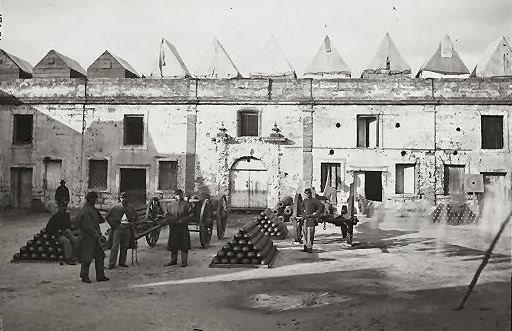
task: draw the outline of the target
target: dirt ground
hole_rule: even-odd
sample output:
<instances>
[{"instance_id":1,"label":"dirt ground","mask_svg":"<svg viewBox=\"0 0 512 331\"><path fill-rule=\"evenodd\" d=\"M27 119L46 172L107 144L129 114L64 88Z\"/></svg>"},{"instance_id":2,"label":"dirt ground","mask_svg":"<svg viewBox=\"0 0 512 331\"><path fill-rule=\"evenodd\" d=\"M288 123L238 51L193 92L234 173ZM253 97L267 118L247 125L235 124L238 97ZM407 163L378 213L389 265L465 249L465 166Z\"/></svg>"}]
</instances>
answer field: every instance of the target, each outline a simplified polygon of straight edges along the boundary
<instances>
[{"instance_id":1,"label":"dirt ground","mask_svg":"<svg viewBox=\"0 0 512 331\"><path fill-rule=\"evenodd\" d=\"M232 214L229 219L226 239L218 240L214 235L210 248L201 249L197 232L191 234L193 247L187 268L161 266L170 259L165 247L168 231L163 231L157 246L151 249L141 238L138 253L138 264L125 269L106 270L109 282L86 284L79 280L79 266L60 265L56 263L10 263L13 254L46 224L49 214L10 211L0 213L0 330L202 330L206 331L249 330L511 330L511 227L507 228L463 311L454 310L471 280L492 237L492 231L483 231L479 225L450 226L433 224L412 213L407 215L387 213L385 217L365 219L356 226L356 245L352 247L342 241L339 229L331 225L317 227L316 243L312 255L301 251L302 246L293 242L291 233L287 239L274 241L279 253L272 268L240 269L209 268L209 263L215 254L252 215Z\"/></svg>"}]
</instances>

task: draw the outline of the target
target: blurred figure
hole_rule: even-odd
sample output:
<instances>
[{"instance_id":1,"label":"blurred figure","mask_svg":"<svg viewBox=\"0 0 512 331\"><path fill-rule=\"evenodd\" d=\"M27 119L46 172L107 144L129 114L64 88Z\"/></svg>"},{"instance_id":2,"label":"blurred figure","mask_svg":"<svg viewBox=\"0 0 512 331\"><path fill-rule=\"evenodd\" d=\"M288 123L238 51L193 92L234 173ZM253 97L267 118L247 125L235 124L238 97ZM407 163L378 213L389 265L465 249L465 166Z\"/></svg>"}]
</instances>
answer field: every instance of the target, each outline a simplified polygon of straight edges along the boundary
<instances>
[{"instance_id":1,"label":"blurred figure","mask_svg":"<svg viewBox=\"0 0 512 331\"><path fill-rule=\"evenodd\" d=\"M95 262L96 279L98 282L110 280L104 275L104 259L105 255L100 243L101 233L99 224L103 223L104 220L95 206L98 196L96 192L88 192L86 195L86 202L78 217L78 227L81 231L80 251L81 261L81 267L80 276L83 282L87 283L91 283L89 276L89 268L93 258Z\"/></svg>"}]
</instances>

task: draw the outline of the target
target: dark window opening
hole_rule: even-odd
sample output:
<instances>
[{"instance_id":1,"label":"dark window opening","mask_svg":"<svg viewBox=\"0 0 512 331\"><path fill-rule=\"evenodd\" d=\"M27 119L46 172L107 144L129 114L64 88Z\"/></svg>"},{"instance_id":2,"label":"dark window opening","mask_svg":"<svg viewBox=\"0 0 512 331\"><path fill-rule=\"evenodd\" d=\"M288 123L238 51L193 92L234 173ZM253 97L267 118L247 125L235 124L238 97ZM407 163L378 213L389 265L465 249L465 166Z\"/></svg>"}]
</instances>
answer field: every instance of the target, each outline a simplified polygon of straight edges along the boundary
<instances>
[{"instance_id":1,"label":"dark window opening","mask_svg":"<svg viewBox=\"0 0 512 331\"><path fill-rule=\"evenodd\" d=\"M329 186L337 190L341 189L341 167L340 163L321 163L321 191L323 192L326 186Z\"/></svg>"},{"instance_id":2,"label":"dark window opening","mask_svg":"<svg viewBox=\"0 0 512 331\"><path fill-rule=\"evenodd\" d=\"M239 114L239 136L259 136L259 114L254 111L240 111Z\"/></svg>"},{"instance_id":3,"label":"dark window opening","mask_svg":"<svg viewBox=\"0 0 512 331\"><path fill-rule=\"evenodd\" d=\"M158 189L160 190L177 190L177 161L159 161L159 166Z\"/></svg>"},{"instance_id":4,"label":"dark window opening","mask_svg":"<svg viewBox=\"0 0 512 331\"><path fill-rule=\"evenodd\" d=\"M464 180L465 166L463 165L444 165L444 194L447 195L464 194L464 189L463 184Z\"/></svg>"},{"instance_id":5,"label":"dark window opening","mask_svg":"<svg viewBox=\"0 0 512 331\"><path fill-rule=\"evenodd\" d=\"M143 123L143 116L124 116L124 145L143 145L143 140L144 142L143 136L144 132Z\"/></svg>"},{"instance_id":6,"label":"dark window opening","mask_svg":"<svg viewBox=\"0 0 512 331\"><path fill-rule=\"evenodd\" d=\"M481 134L482 142L481 149L502 149L504 144L503 133L503 116L499 116L481 115Z\"/></svg>"},{"instance_id":7,"label":"dark window opening","mask_svg":"<svg viewBox=\"0 0 512 331\"><path fill-rule=\"evenodd\" d=\"M88 188L94 190L107 190L108 170L108 160L89 160L89 169Z\"/></svg>"},{"instance_id":8,"label":"dark window opening","mask_svg":"<svg viewBox=\"0 0 512 331\"><path fill-rule=\"evenodd\" d=\"M379 141L378 137L379 133L378 126L378 120L377 116L357 115L357 147L379 147Z\"/></svg>"},{"instance_id":9,"label":"dark window opening","mask_svg":"<svg viewBox=\"0 0 512 331\"><path fill-rule=\"evenodd\" d=\"M33 115L14 115L13 136L13 144L28 144L32 143L33 133Z\"/></svg>"},{"instance_id":10,"label":"dark window opening","mask_svg":"<svg viewBox=\"0 0 512 331\"><path fill-rule=\"evenodd\" d=\"M415 193L415 164L396 164L396 170L395 193L398 194L411 194Z\"/></svg>"},{"instance_id":11,"label":"dark window opening","mask_svg":"<svg viewBox=\"0 0 512 331\"><path fill-rule=\"evenodd\" d=\"M120 181L119 186L120 192L125 192L130 202L136 206L140 204L145 204L146 200L146 170L137 168L120 168Z\"/></svg>"}]
</instances>

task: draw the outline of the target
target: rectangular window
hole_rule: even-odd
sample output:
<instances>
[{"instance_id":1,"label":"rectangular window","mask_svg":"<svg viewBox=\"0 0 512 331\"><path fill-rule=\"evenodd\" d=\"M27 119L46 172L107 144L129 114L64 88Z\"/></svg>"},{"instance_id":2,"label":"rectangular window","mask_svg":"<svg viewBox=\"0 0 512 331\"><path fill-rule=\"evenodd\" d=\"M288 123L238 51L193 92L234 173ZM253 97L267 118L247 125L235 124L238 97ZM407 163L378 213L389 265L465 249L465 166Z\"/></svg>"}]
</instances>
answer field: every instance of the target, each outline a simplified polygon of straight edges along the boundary
<instances>
[{"instance_id":1,"label":"rectangular window","mask_svg":"<svg viewBox=\"0 0 512 331\"><path fill-rule=\"evenodd\" d=\"M124 145L143 145L144 139L143 140L144 132L143 121L144 117L140 115L132 116L134 115L124 115Z\"/></svg>"},{"instance_id":2,"label":"rectangular window","mask_svg":"<svg viewBox=\"0 0 512 331\"><path fill-rule=\"evenodd\" d=\"M415 164L396 164L396 171L395 194L415 194Z\"/></svg>"},{"instance_id":3,"label":"rectangular window","mask_svg":"<svg viewBox=\"0 0 512 331\"><path fill-rule=\"evenodd\" d=\"M239 114L239 136L259 136L259 114L254 111L240 111Z\"/></svg>"},{"instance_id":4,"label":"rectangular window","mask_svg":"<svg viewBox=\"0 0 512 331\"><path fill-rule=\"evenodd\" d=\"M341 167L340 163L321 163L321 191L323 192L326 186L329 186L337 190L341 188Z\"/></svg>"},{"instance_id":5,"label":"rectangular window","mask_svg":"<svg viewBox=\"0 0 512 331\"><path fill-rule=\"evenodd\" d=\"M464 194L463 181L464 183L465 165L444 165L444 195Z\"/></svg>"},{"instance_id":6,"label":"rectangular window","mask_svg":"<svg viewBox=\"0 0 512 331\"><path fill-rule=\"evenodd\" d=\"M160 190L177 190L177 161L159 161L159 166L158 189Z\"/></svg>"},{"instance_id":7,"label":"rectangular window","mask_svg":"<svg viewBox=\"0 0 512 331\"><path fill-rule=\"evenodd\" d=\"M13 130L13 144L31 144L33 137L33 115L14 115Z\"/></svg>"},{"instance_id":8,"label":"rectangular window","mask_svg":"<svg viewBox=\"0 0 512 331\"><path fill-rule=\"evenodd\" d=\"M88 187L89 189L98 190L107 190L108 166L108 160L89 160L89 168Z\"/></svg>"},{"instance_id":9,"label":"rectangular window","mask_svg":"<svg viewBox=\"0 0 512 331\"><path fill-rule=\"evenodd\" d=\"M357 115L357 147L379 147L379 142L378 135L379 137L378 120L378 116L361 115Z\"/></svg>"},{"instance_id":10,"label":"rectangular window","mask_svg":"<svg viewBox=\"0 0 512 331\"><path fill-rule=\"evenodd\" d=\"M502 149L504 144L503 133L503 116L499 116L481 115L481 139L482 143L481 148L484 149Z\"/></svg>"}]
</instances>

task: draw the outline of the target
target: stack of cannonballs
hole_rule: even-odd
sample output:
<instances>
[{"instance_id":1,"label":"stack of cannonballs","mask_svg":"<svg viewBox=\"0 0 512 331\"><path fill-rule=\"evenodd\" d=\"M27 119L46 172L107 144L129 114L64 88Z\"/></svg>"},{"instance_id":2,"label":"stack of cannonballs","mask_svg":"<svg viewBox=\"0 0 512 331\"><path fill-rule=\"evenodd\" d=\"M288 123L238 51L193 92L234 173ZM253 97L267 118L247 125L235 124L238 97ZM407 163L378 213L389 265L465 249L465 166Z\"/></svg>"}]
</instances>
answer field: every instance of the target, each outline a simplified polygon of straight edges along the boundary
<instances>
[{"instance_id":1,"label":"stack of cannonballs","mask_svg":"<svg viewBox=\"0 0 512 331\"><path fill-rule=\"evenodd\" d=\"M43 228L40 232L35 234L32 240L28 240L26 245L20 248L20 252L13 255L13 262L25 260L40 261L65 261L63 246L54 235L49 235L46 233L46 229Z\"/></svg>"},{"instance_id":2,"label":"stack of cannonballs","mask_svg":"<svg viewBox=\"0 0 512 331\"><path fill-rule=\"evenodd\" d=\"M230 241L221 248L211 262L210 267L250 267L267 265L270 268L277 253L277 249L274 245L270 237L263 233L258 225L258 220L253 220L242 227L234 236L233 240Z\"/></svg>"},{"instance_id":3,"label":"stack of cannonballs","mask_svg":"<svg viewBox=\"0 0 512 331\"><path fill-rule=\"evenodd\" d=\"M432 220L435 223L444 223L451 225L469 224L477 221L477 215L466 205L457 205L439 203L431 214Z\"/></svg>"},{"instance_id":4,"label":"stack of cannonballs","mask_svg":"<svg viewBox=\"0 0 512 331\"><path fill-rule=\"evenodd\" d=\"M294 198L287 196L281 200L277 203L276 207L272 211L275 216L277 216L277 220L278 220L282 222L288 222L293 213Z\"/></svg>"},{"instance_id":5,"label":"stack of cannonballs","mask_svg":"<svg viewBox=\"0 0 512 331\"><path fill-rule=\"evenodd\" d=\"M257 225L265 235L269 236L275 239L285 239L288 233L287 227L282 220L274 215L264 212L263 211L256 220L258 224Z\"/></svg>"}]
</instances>

